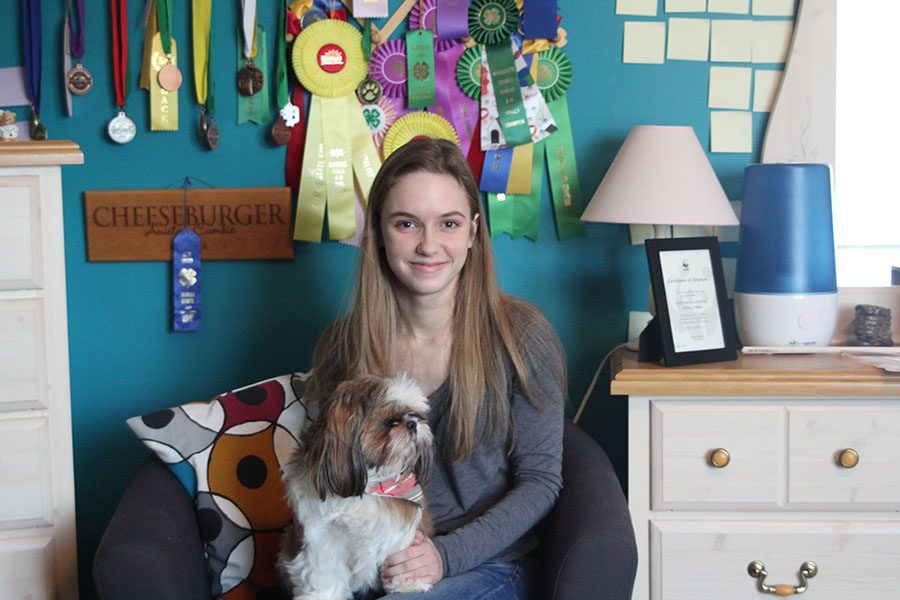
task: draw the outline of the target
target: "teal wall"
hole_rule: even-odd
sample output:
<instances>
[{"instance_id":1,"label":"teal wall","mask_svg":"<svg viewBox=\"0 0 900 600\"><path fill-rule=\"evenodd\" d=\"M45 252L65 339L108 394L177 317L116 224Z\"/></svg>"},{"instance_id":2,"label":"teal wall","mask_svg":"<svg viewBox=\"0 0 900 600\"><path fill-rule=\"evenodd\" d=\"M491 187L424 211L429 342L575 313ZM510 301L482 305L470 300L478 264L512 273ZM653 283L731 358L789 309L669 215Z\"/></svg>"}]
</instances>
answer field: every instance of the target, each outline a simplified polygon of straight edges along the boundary
<instances>
[{"instance_id":1,"label":"teal wall","mask_svg":"<svg viewBox=\"0 0 900 600\"><path fill-rule=\"evenodd\" d=\"M206 399L217 393L267 377L308 368L313 346L322 329L341 311L355 265L356 249L336 243L296 244L294 261L205 262L202 331L176 334L170 330L170 269L167 263L87 263L83 206L83 191L172 187L187 175L220 187L283 186L284 149L270 144L266 126L235 125L234 63L238 2L216 2L213 37L221 146L213 153L199 146L194 134L197 113L187 52L182 59L186 83L179 92L181 131L168 133L150 133L146 92L134 89L126 107L139 126L133 143L120 147L107 138L105 126L115 112L110 59L110 31L107 2L87 2L88 34L85 63L95 75L95 86L88 96L75 99L75 118L66 118L60 84L60 32L65 1L44 2L43 118L53 139L75 140L84 152L85 164L63 168L64 209L75 470L82 598L94 598L89 568L100 536L132 472L147 454L124 423L128 417L186 401ZM601 357L626 335L628 310L646 309L647 271L643 246L631 247L625 225L588 224L586 237L556 241L548 195L545 188L539 241L494 239L500 279L505 289L539 304L556 327L568 353L571 403L578 404ZM575 78L568 95L582 187L587 202L631 127L636 124L692 125L703 143L708 146L709 120L706 102L709 63L673 61L662 65L621 64L623 17L615 15L615 0L558 0L569 42L565 49L574 64ZM626 464L626 420L623 400L609 397L602 379L582 423L607 449L624 480ZM758 154L766 115L754 114L754 154L714 154L710 158L731 199L739 197L743 167ZM0 38L0 67L21 64L20 33L17 25ZM131 2L131 66L136 80L141 36L140 19L143 2ZM174 33L185 49L189 43L189 2L176 2ZM277 3L260 2L259 22L274 35ZM7 23L19 23L19 3L8 2ZM666 19L661 0L658 20Z\"/></svg>"}]
</instances>

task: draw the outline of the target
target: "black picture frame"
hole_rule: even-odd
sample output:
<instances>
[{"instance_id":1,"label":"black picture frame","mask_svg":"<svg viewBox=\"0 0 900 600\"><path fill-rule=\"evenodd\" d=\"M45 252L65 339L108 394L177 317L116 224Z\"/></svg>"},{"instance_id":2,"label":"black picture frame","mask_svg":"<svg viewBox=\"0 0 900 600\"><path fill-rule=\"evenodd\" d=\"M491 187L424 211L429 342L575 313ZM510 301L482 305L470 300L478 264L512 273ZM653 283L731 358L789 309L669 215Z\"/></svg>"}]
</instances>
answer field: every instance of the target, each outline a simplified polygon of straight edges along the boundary
<instances>
[{"instance_id":1,"label":"black picture frame","mask_svg":"<svg viewBox=\"0 0 900 600\"><path fill-rule=\"evenodd\" d=\"M737 356L736 339L731 311L728 301L718 241L717 237L692 237L686 238L648 239L645 244L656 316L641 339L641 360L661 360L665 366L674 366L735 360Z\"/></svg>"}]
</instances>

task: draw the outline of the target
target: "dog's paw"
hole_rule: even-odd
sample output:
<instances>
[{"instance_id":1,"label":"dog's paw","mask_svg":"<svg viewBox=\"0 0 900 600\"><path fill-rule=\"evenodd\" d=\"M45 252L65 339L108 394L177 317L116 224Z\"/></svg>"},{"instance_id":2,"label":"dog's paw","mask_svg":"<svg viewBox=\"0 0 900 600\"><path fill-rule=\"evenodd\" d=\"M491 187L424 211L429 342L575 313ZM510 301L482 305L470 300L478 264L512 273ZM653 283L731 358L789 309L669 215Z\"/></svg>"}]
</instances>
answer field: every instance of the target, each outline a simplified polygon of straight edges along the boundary
<instances>
[{"instance_id":1,"label":"dog's paw","mask_svg":"<svg viewBox=\"0 0 900 600\"><path fill-rule=\"evenodd\" d=\"M384 584L385 591L388 593L399 593L422 592L426 592L432 589L432 584L421 581L408 581L395 576L391 581Z\"/></svg>"}]
</instances>

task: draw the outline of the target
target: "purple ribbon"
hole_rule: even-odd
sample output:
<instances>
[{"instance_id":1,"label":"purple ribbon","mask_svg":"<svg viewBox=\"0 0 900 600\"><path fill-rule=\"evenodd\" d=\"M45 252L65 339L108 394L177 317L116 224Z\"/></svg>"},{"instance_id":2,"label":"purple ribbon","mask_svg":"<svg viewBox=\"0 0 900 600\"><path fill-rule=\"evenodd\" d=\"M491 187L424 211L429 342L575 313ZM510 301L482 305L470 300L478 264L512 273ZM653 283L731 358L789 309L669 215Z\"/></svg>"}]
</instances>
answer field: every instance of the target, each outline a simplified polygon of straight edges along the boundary
<instances>
[{"instance_id":1,"label":"purple ribbon","mask_svg":"<svg viewBox=\"0 0 900 600\"><path fill-rule=\"evenodd\" d=\"M465 50L464 45L457 45L445 51L435 53L435 103L427 108L428 112L437 114L447 119L453 126L460 141L460 146L464 153L468 152L476 125L480 116L480 109L477 101L469 97L460 89L456 80L456 67L461 55Z\"/></svg>"},{"instance_id":2,"label":"purple ribbon","mask_svg":"<svg viewBox=\"0 0 900 600\"><path fill-rule=\"evenodd\" d=\"M468 0L436 0L436 7L437 15L436 24L436 37L440 39L455 39L468 36Z\"/></svg>"},{"instance_id":3,"label":"purple ribbon","mask_svg":"<svg viewBox=\"0 0 900 600\"><path fill-rule=\"evenodd\" d=\"M71 4L66 12L71 14L67 20L69 36L70 55L79 63L84 54L84 31L85 15L84 0L75 0L76 13L72 15ZM77 19L77 35L74 23Z\"/></svg>"},{"instance_id":4,"label":"purple ribbon","mask_svg":"<svg viewBox=\"0 0 900 600\"><path fill-rule=\"evenodd\" d=\"M525 39L553 39L557 37L557 0L524 0L523 5L522 28Z\"/></svg>"},{"instance_id":5,"label":"purple ribbon","mask_svg":"<svg viewBox=\"0 0 900 600\"><path fill-rule=\"evenodd\" d=\"M36 114L40 113L41 89L41 68L42 64L41 43L41 7L40 0L22 0L22 30L26 93L34 108Z\"/></svg>"}]
</instances>

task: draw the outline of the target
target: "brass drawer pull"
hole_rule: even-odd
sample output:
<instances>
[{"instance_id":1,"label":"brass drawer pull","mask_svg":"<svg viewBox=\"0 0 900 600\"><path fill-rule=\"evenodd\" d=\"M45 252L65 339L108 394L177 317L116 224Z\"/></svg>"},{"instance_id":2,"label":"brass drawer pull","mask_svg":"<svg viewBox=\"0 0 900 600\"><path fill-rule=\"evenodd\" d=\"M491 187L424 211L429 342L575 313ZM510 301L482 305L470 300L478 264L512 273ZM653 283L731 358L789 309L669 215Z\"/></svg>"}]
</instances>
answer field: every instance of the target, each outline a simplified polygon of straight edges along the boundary
<instances>
[{"instance_id":1,"label":"brass drawer pull","mask_svg":"<svg viewBox=\"0 0 900 600\"><path fill-rule=\"evenodd\" d=\"M798 575L801 585L795 586L788 584L777 584L773 586L767 585L764 580L767 575L764 564L760 561L755 560L748 564L747 570L750 576L757 579L757 586L759 591L763 593L773 594L779 596L786 596L804 593L808 588L808 579L814 578L817 573L817 565L811 561L805 561L800 567Z\"/></svg>"},{"instance_id":2,"label":"brass drawer pull","mask_svg":"<svg viewBox=\"0 0 900 600\"><path fill-rule=\"evenodd\" d=\"M717 448L709 452L708 458L708 462L712 467L719 468L725 468L730 462L730 454L725 448Z\"/></svg>"},{"instance_id":3,"label":"brass drawer pull","mask_svg":"<svg viewBox=\"0 0 900 600\"><path fill-rule=\"evenodd\" d=\"M848 469L854 468L859 462L859 454L854 448L845 448L839 452L837 461L839 466Z\"/></svg>"}]
</instances>

